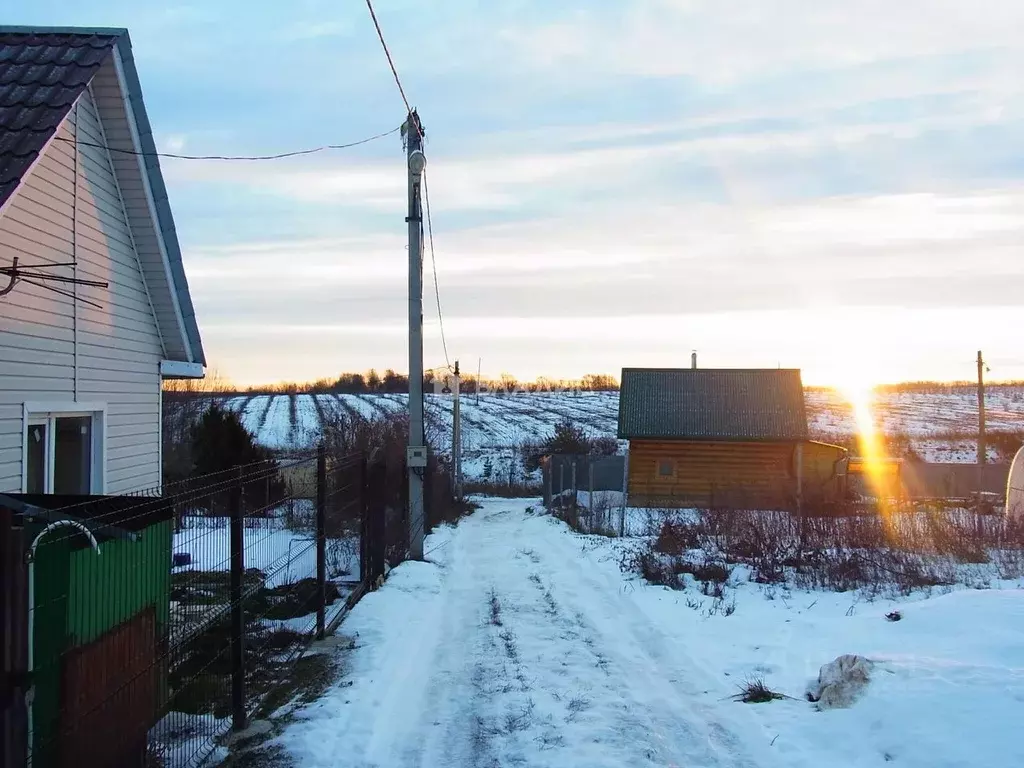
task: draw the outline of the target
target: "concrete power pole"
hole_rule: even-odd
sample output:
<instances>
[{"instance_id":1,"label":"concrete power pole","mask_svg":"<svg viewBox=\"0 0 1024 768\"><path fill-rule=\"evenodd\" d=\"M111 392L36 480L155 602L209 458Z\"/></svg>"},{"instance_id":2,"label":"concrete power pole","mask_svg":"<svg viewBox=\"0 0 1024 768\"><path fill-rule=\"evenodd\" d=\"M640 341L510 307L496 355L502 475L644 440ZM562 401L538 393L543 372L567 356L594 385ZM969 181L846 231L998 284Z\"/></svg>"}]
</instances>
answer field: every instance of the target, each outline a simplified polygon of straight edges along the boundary
<instances>
[{"instance_id":1,"label":"concrete power pole","mask_svg":"<svg viewBox=\"0 0 1024 768\"><path fill-rule=\"evenodd\" d=\"M985 368L982 351L978 351L977 358L978 394L979 424L979 431L977 453L977 460L979 465L984 465L986 462L986 424L985 401L985 391L984 376Z\"/></svg>"},{"instance_id":2,"label":"concrete power pole","mask_svg":"<svg viewBox=\"0 0 1024 768\"><path fill-rule=\"evenodd\" d=\"M462 436L460 402L460 373L458 360L455 360L453 383L453 431L452 444L453 466L453 490L456 499L461 500L462 494Z\"/></svg>"},{"instance_id":3,"label":"concrete power pole","mask_svg":"<svg viewBox=\"0 0 1024 768\"><path fill-rule=\"evenodd\" d=\"M426 161L422 148L423 131L417 114L414 109L409 115L405 128L408 174L408 244L409 266L408 286L409 298L409 440L407 451L407 465L409 489L410 558L421 561L424 556L425 516L423 478L427 465L427 451L424 438L423 397L422 295L422 226L421 183Z\"/></svg>"}]
</instances>

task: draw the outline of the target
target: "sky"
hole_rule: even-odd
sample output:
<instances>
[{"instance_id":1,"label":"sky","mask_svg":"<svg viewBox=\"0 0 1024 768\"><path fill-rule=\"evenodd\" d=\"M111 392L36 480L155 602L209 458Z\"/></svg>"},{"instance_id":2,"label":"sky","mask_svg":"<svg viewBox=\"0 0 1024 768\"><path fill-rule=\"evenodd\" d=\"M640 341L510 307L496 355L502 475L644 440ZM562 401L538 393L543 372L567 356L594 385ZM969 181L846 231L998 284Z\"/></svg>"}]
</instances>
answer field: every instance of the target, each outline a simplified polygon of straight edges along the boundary
<instances>
[{"instance_id":1,"label":"sky","mask_svg":"<svg viewBox=\"0 0 1024 768\"><path fill-rule=\"evenodd\" d=\"M706 367L798 367L808 384L973 378L976 352L983 349L994 379L1024 378L1024 30L1024 4L1018 0L577 0L443 0L376 0L374 5L406 91L424 122L436 269L446 345L442 345L429 248L424 261L425 362L429 368L451 360L492 375L572 377L636 366L688 366L692 349ZM354 148L275 162L162 161L209 365L238 384L308 379L372 367L407 370L406 162L398 135ZM264 154L358 140L399 126L405 110L363 1L331 0L181 2L13 0L18 24L128 26L149 115L161 150L196 154Z\"/></svg>"}]
</instances>

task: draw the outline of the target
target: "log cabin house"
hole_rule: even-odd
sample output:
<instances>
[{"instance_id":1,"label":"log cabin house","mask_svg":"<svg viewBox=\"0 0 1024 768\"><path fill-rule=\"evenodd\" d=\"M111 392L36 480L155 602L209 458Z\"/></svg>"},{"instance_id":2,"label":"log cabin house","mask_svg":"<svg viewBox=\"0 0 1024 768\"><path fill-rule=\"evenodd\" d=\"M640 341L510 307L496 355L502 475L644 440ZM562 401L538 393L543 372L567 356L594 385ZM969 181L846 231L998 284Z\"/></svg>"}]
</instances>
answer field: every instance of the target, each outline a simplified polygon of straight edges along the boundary
<instances>
[{"instance_id":1,"label":"log cabin house","mask_svg":"<svg viewBox=\"0 0 1024 768\"><path fill-rule=\"evenodd\" d=\"M840 499L844 491L846 452L844 448L809 440L800 370L792 369L626 369L622 373L619 407L618 437L629 441L627 494L629 505L643 507L705 506L738 509L769 509L798 510Z\"/></svg>"}]
</instances>

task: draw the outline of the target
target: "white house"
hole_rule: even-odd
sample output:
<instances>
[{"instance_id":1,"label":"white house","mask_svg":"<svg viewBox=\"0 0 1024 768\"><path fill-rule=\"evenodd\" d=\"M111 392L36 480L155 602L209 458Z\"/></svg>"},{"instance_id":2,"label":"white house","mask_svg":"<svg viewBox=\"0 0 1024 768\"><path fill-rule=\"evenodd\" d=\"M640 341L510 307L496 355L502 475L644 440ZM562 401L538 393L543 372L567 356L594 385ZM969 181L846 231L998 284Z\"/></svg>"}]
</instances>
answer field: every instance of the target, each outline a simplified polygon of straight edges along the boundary
<instances>
[{"instance_id":1,"label":"white house","mask_svg":"<svg viewBox=\"0 0 1024 768\"><path fill-rule=\"evenodd\" d=\"M170 207L126 29L34 28L0 26L0 492L117 493L158 486L161 478L161 388L163 378L201 378L205 360Z\"/></svg>"}]
</instances>

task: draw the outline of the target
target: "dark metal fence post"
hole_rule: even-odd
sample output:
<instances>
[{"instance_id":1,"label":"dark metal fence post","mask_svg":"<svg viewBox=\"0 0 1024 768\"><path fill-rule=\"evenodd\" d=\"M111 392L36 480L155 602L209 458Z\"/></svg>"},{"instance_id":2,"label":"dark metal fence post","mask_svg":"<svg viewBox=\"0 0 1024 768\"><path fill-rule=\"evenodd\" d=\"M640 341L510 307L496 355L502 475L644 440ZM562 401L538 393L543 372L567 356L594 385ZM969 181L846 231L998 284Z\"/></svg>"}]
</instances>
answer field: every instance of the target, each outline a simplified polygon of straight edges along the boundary
<instances>
[{"instance_id":1,"label":"dark metal fence post","mask_svg":"<svg viewBox=\"0 0 1024 768\"><path fill-rule=\"evenodd\" d=\"M622 499L620 511L620 537L626 536L626 510L628 502L629 478L629 454L627 449L623 462L622 491Z\"/></svg>"},{"instance_id":2,"label":"dark metal fence post","mask_svg":"<svg viewBox=\"0 0 1024 768\"><path fill-rule=\"evenodd\" d=\"M378 580L384 575L388 546L387 529L385 515L386 500L385 495L388 479L387 467L382 459L371 463L368 468L366 521L367 543L367 551L369 564L368 573L371 583L371 588L375 587ZM395 541L390 543L404 545L408 538L404 535L401 541Z\"/></svg>"},{"instance_id":3,"label":"dark metal fence post","mask_svg":"<svg viewBox=\"0 0 1024 768\"><path fill-rule=\"evenodd\" d=\"M576 509L578 501L577 472L577 460L574 456L571 471L571 509Z\"/></svg>"},{"instance_id":4,"label":"dark metal fence post","mask_svg":"<svg viewBox=\"0 0 1024 768\"><path fill-rule=\"evenodd\" d=\"M549 510L553 507L552 480L552 466L550 457L546 457L542 462L542 468L544 487L544 499L545 505Z\"/></svg>"},{"instance_id":5,"label":"dark metal fence post","mask_svg":"<svg viewBox=\"0 0 1024 768\"><path fill-rule=\"evenodd\" d=\"M562 509L564 505L565 475L565 462L560 460L559 463L559 485L558 508Z\"/></svg>"},{"instance_id":6,"label":"dark metal fence post","mask_svg":"<svg viewBox=\"0 0 1024 768\"><path fill-rule=\"evenodd\" d=\"M359 460L359 581L368 584L372 579L370 567L370 479L367 473L367 455L363 453Z\"/></svg>"},{"instance_id":7,"label":"dark metal fence post","mask_svg":"<svg viewBox=\"0 0 1024 768\"><path fill-rule=\"evenodd\" d=\"M591 514L595 513L594 492L595 481L594 474L595 476L594 458L590 457L587 462L588 466L588 506Z\"/></svg>"},{"instance_id":8,"label":"dark metal fence post","mask_svg":"<svg viewBox=\"0 0 1024 768\"><path fill-rule=\"evenodd\" d=\"M0 690L0 765L20 766L27 762L29 750L26 699L26 688L30 683L27 670L28 637L27 626L30 608L27 604L27 565L24 553L23 531L21 526L15 526L13 515L9 510L0 507L0 644L0 673L3 677Z\"/></svg>"},{"instance_id":9,"label":"dark metal fence post","mask_svg":"<svg viewBox=\"0 0 1024 768\"><path fill-rule=\"evenodd\" d=\"M235 482L229 492L231 563L230 584L232 610L231 614L232 704L232 726L234 730L243 730L246 726L245 689L245 625L243 600L244 560L244 533L242 471L240 467Z\"/></svg>"},{"instance_id":10,"label":"dark metal fence post","mask_svg":"<svg viewBox=\"0 0 1024 768\"><path fill-rule=\"evenodd\" d=\"M431 456L428 460L428 464L424 471L423 480L424 504L424 531L425 535L429 534L432 530L434 526L435 500L435 467L432 463L436 460Z\"/></svg>"},{"instance_id":11,"label":"dark metal fence post","mask_svg":"<svg viewBox=\"0 0 1024 768\"><path fill-rule=\"evenodd\" d=\"M325 633L326 611L326 502L327 466L325 445L321 443L318 449L317 463L316 514L316 563L317 597L316 638L323 639Z\"/></svg>"}]
</instances>

